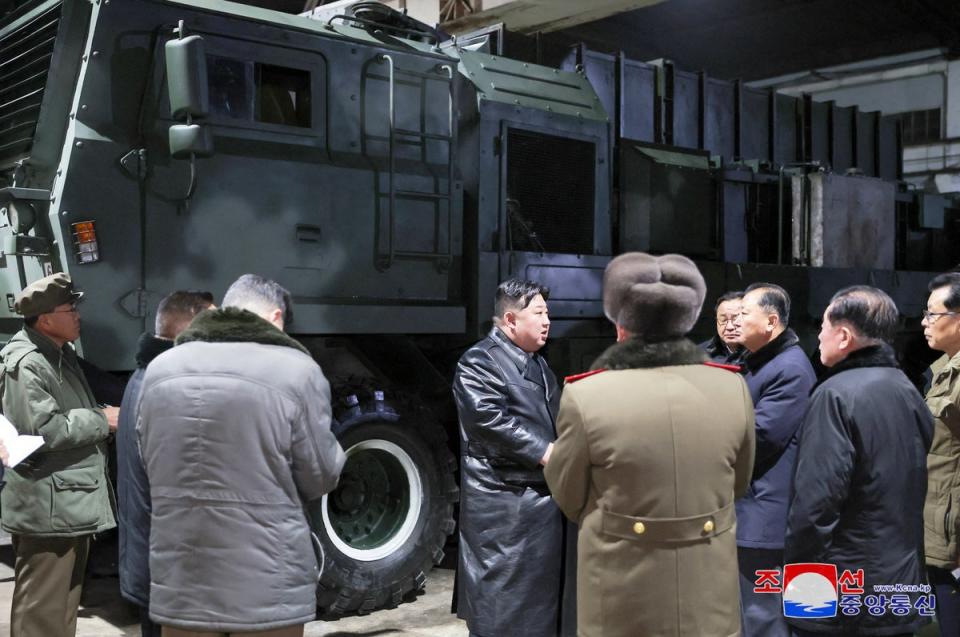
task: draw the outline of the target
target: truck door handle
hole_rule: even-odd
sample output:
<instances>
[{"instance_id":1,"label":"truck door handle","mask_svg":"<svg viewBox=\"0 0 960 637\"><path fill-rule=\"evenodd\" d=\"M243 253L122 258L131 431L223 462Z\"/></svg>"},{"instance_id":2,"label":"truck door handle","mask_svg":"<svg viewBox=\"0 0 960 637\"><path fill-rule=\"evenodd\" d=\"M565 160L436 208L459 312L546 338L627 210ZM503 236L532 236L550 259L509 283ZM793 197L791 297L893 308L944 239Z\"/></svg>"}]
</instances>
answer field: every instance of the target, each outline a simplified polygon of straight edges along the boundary
<instances>
[{"instance_id":1,"label":"truck door handle","mask_svg":"<svg viewBox=\"0 0 960 637\"><path fill-rule=\"evenodd\" d=\"M298 241L316 243L321 241L321 229L318 225L302 224L296 224L296 236Z\"/></svg>"}]
</instances>

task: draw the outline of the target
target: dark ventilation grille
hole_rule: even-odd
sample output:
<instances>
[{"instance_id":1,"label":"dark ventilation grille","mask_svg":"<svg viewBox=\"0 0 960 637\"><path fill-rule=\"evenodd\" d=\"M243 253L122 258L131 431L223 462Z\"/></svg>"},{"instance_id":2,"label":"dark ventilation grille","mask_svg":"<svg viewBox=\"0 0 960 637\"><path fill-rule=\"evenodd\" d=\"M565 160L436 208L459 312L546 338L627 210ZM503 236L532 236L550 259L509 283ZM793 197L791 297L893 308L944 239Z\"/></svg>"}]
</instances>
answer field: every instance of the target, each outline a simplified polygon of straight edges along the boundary
<instances>
[{"instance_id":1,"label":"dark ventilation grille","mask_svg":"<svg viewBox=\"0 0 960 637\"><path fill-rule=\"evenodd\" d=\"M508 132L507 147L507 217L508 221L507 250L564 253L592 254L594 245L595 145L589 142L513 129Z\"/></svg>"},{"instance_id":2,"label":"dark ventilation grille","mask_svg":"<svg viewBox=\"0 0 960 637\"><path fill-rule=\"evenodd\" d=\"M58 3L0 38L0 166L5 166L29 154L36 129L60 19L62 5Z\"/></svg>"}]
</instances>

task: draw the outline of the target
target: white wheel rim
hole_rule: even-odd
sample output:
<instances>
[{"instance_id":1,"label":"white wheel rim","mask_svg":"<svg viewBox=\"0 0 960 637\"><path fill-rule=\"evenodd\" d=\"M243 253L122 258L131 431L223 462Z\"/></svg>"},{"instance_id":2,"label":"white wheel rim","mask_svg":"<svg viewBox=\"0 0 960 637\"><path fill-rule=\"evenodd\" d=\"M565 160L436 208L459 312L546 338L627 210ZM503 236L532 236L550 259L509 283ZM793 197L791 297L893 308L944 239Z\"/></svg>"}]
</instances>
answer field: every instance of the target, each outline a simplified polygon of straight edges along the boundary
<instances>
[{"instance_id":1,"label":"white wheel rim","mask_svg":"<svg viewBox=\"0 0 960 637\"><path fill-rule=\"evenodd\" d=\"M347 459L359 452L368 451L379 451L387 453L400 464L406 478L409 495L409 505L402 524L395 534L384 544L370 549L359 549L344 542L334 529L329 516L328 495L323 496L321 509L323 522L326 534L336 548L345 555L355 560L368 562L382 559L392 554L410 538L420 518L420 511L423 500L423 488L420 474L414 462L404 449L392 442L381 439L371 439L357 443L346 450Z\"/></svg>"}]
</instances>

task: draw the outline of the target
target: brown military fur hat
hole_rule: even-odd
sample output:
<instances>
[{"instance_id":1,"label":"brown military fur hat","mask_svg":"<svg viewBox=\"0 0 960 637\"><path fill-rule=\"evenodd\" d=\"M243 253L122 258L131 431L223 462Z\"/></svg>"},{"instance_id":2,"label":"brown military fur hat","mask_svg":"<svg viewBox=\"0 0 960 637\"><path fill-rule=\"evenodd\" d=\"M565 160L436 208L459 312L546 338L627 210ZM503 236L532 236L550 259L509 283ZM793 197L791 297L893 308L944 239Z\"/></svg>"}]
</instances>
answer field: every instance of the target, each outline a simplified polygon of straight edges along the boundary
<instances>
[{"instance_id":1,"label":"brown military fur hat","mask_svg":"<svg viewBox=\"0 0 960 637\"><path fill-rule=\"evenodd\" d=\"M646 253L634 252L623 254L613 259L606 268L603 281L604 312L610 320L647 342L656 342L682 336L691 330L700 312L706 291L704 279L693 262L684 256L669 254L657 257Z\"/></svg>"}]
</instances>

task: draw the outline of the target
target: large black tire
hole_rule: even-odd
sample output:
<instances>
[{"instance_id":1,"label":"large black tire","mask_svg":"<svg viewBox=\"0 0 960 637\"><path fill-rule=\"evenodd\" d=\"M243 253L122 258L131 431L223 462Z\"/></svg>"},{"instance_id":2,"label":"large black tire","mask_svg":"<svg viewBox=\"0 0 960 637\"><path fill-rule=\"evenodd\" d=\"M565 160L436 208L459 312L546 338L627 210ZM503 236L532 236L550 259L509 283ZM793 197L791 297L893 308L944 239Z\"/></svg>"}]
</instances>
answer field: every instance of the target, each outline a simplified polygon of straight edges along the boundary
<instances>
[{"instance_id":1,"label":"large black tire","mask_svg":"<svg viewBox=\"0 0 960 637\"><path fill-rule=\"evenodd\" d=\"M388 406L379 417L376 409L363 409L354 426L348 426L338 438L348 457L337 489L323 500L323 527L317 532L324 559L317 594L319 616L329 619L394 607L423 590L427 574L444 556L443 548L454 527L453 508L459 496L455 478L456 460L448 448L445 430L423 409L412 409L413 413L399 414Z\"/></svg>"}]
</instances>

